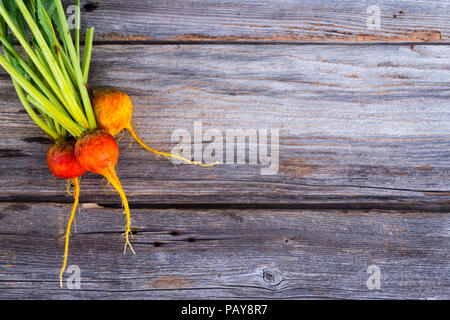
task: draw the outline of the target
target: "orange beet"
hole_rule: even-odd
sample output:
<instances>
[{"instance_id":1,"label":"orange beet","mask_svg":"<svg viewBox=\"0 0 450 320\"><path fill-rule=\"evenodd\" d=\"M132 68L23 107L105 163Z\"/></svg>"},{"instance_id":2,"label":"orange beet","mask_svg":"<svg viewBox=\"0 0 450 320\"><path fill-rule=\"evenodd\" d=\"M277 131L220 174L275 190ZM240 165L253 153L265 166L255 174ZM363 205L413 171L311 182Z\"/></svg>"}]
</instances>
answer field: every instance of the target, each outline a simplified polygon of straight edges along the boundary
<instances>
[{"instance_id":1,"label":"orange beet","mask_svg":"<svg viewBox=\"0 0 450 320\"><path fill-rule=\"evenodd\" d=\"M79 177L83 175L86 171L80 164L76 159L74 153L74 142L68 141L60 143L57 143L51 146L47 153L47 164L50 171L57 177L65 179L71 179Z\"/></svg>"},{"instance_id":2,"label":"orange beet","mask_svg":"<svg viewBox=\"0 0 450 320\"><path fill-rule=\"evenodd\" d=\"M71 179L74 187L74 201L69 219L66 230L65 239L65 246L63 266L62 266L59 277L60 281L60 285L62 288L62 276L67 264L70 232L71 226L75 216L76 209L78 205L80 189L79 183L79 179L86 171L77 160L74 153L75 147L75 141L65 141L63 142L58 142L51 146L47 153L47 163L50 170L56 177L67 179Z\"/></svg>"},{"instance_id":3,"label":"orange beet","mask_svg":"<svg viewBox=\"0 0 450 320\"><path fill-rule=\"evenodd\" d=\"M81 137L77 142L75 146L75 157L85 170L103 175L108 174L112 171L114 171L119 155L119 149L116 141L112 135L102 130L97 130L92 133L89 133Z\"/></svg>"},{"instance_id":4,"label":"orange beet","mask_svg":"<svg viewBox=\"0 0 450 320\"><path fill-rule=\"evenodd\" d=\"M126 240L125 249L127 244L129 245L131 250L134 251L129 241L129 234L131 234L131 223L130 212L128 202L119 179L116 174L115 168L119 155L119 150L118 145L114 137L104 130L100 129L84 135L80 137L75 146L75 157L85 170L103 175L113 186L117 191L121 197L127 219L126 232L125 231Z\"/></svg>"}]
</instances>

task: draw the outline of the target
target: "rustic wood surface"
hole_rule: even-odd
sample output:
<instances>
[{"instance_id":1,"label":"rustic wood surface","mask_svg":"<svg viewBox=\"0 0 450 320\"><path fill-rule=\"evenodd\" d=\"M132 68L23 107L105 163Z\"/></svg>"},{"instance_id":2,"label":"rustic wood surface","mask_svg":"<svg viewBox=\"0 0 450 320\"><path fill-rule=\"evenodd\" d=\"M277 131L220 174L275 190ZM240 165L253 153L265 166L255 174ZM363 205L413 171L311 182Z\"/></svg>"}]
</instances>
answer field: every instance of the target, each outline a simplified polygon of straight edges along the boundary
<instances>
[{"instance_id":1,"label":"rustic wood surface","mask_svg":"<svg viewBox=\"0 0 450 320\"><path fill-rule=\"evenodd\" d=\"M368 30L366 25L368 1L158 1L83 1L83 25L96 26L97 32L90 83L90 88L113 87L129 92L135 105L134 126L143 139L154 147L168 152L176 144L170 140L173 130L184 129L193 134L194 121L202 121L203 129L272 129L280 129L280 163L277 175L261 175L262 164L224 164L209 168L174 165L143 150L126 135L120 140L121 155L117 169L132 206L135 254L122 255L124 219L119 198L97 175L85 174L81 186L82 207L77 218L77 230L72 233L69 265L79 265L82 272L81 289L59 289L57 276L63 249L62 235L72 199L65 192L65 182L52 177L45 166L45 153L50 143L31 122L16 97L9 77L0 70L0 288L0 298L102 298L186 299L191 298L393 298L450 299L449 263L450 207L450 88L449 3L445 1L382 1L381 8L382 30ZM377 265L381 271L381 290L369 290L366 285L369 265Z\"/></svg>"},{"instance_id":2,"label":"rustic wood surface","mask_svg":"<svg viewBox=\"0 0 450 320\"><path fill-rule=\"evenodd\" d=\"M98 46L94 52L91 85L95 87L112 86L128 92L134 100L136 129L153 147L168 151L175 145L171 140L171 133L177 129L185 129L193 134L194 121L202 121L204 128L231 129L280 128L280 167L277 175L261 175L261 165L222 165L211 168L192 167L185 165L175 166L169 161L158 159L135 143L128 148L130 139L127 133L121 143L122 151L118 170L131 202L144 204L163 203L275 203L279 204L344 203L379 205L404 205L413 202L446 210L450 196L449 178L450 112L448 105L450 70L450 46L374 46L357 48L346 46L315 46L288 46L282 49L278 46L159 46ZM64 181L49 178L44 159L48 143L29 120L10 86L10 79L5 74L0 83L7 88L1 103L2 122L0 148L5 170L0 188L0 200L36 198L40 200L71 201L65 194ZM82 201L121 204L115 194L106 195L96 175L86 175L82 183Z\"/></svg>"},{"instance_id":3,"label":"rustic wood surface","mask_svg":"<svg viewBox=\"0 0 450 320\"><path fill-rule=\"evenodd\" d=\"M260 210L206 209L202 210L142 209L133 211L133 223L136 233L132 242L137 254L122 255L124 218L121 211L85 205L77 218L77 232L72 235L70 263L81 267L81 290L58 289L57 273L61 262L65 221L70 205L2 203L0 207L0 258L8 263L0 263L0 291L3 298L133 298L325 298L441 298L447 296L450 278L448 239L450 233L448 216L442 213L424 212L417 213L374 210L363 211L353 210ZM376 264L381 270L381 290L367 290L367 267Z\"/></svg>"},{"instance_id":4,"label":"rustic wood surface","mask_svg":"<svg viewBox=\"0 0 450 320\"><path fill-rule=\"evenodd\" d=\"M84 18L83 26L95 26L99 34L96 40L103 41L184 41L217 42L230 41L243 42L247 41L270 42L286 41L291 42L389 42L393 41L420 42L450 42L450 4L447 0L435 1L388 0L379 1L365 0L246 0L142 0L126 1L104 0L97 1L82 0ZM368 30L366 21L371 14L369 6L379 4L381 25L379 30ZM65 3L74 3L69 0Z\"/></svg>"}]
</instances>

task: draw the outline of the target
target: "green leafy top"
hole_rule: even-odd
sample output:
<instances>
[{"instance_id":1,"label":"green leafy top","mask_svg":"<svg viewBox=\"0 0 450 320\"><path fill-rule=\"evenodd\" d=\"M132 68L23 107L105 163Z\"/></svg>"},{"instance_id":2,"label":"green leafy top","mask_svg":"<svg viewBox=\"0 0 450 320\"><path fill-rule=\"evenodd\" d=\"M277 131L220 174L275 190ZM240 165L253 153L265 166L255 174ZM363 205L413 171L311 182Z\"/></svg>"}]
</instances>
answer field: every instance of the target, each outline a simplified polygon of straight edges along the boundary
<instances>
[{"instance_id":1,"label":"green leafy top","mask_svg":"<svg viewBox=\"0 0 450 320\"><path fill-rule=\"evenodd\" d=\"M75 33L75 45L72 37L67 22L61 0L29 0L25 2L21 0L0 0L0 41L3 46L4 55L0 54L0 64L11 76L17 93L26 110L34 121L49 135L55 139L64 138L68 133L76 137L80 136L85 130L93 129L97 126L87 90L87 83L93 37L93 28L87 30L83 62L81 61L79 51L79 29ZM24 52L23 57L15 48L13 38L18 41Z\"/></svg>"}]
</instances>

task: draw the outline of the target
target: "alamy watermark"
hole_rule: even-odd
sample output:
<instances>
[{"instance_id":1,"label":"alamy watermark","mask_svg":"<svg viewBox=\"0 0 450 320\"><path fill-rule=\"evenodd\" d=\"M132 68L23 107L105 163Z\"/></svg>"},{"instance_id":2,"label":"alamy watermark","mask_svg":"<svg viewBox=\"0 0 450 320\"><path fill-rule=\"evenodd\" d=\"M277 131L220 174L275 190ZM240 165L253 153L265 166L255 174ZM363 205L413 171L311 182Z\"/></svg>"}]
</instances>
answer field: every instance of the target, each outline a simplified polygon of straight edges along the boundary
<instances>
[{"instance_id":1,"label":"alamy watermark","mask_svg":"<svg viewBox=\"0 0 450 320\"><path fill-rule=\"evenodd\" d=\"M69 274L69 276L66 281L67 288L70 289L77 289L77 290L81 289L81 270L79 266L77 265L70 265L65 272L65 273Z\"/></svg>"},{"instance_id":2,"label":"alamy watermark","mask_svg":"<svg viewBox=\"0 0 450 320\"><path fill-rule=\"evenodd\" d=\"M366 285L369 290L381 290L381 272L380 268L376 265L369 265L367 269L367 274L369 274L369 276L366 282Z\"/></svg>"},{"instance_id":3,"label":"alamy watermark","mask_svg":"<svg viewBox=\"0 0 450 320\"><path fill-rule=\"evenodd\" d=\"M67 22L69 30L71 30L75 29L80 30L80 15L81 17L80 7L76 5L71 5L69 6L68 6L66 11L67 15Z\"/></svg>"},{"instance_id":4,"label":"alamy watermark","mask_svg":"<svg viewBox=\"0 0 450 320\"><path fill-rule=\"evenodd\" d=\"M173 154L196 161L206 163L233 164L243 164L262 165L260 172L263 175L274 175L278 173L279 165L279 129L227 129L224 131L214 128L210 128L204 131L202 121L194 121L194 132L193 137L187 129L178 129L174 131L171 136L171 141L176 144L172 151ZM176 159L170 160L175 164L181 164L183 161Z\"/></svg>"},{"instance_id":5,"label":"alamy watermark","mask_svg":"<svg viewBox=\"0 0 450 320\"><path fill-rule=\"evenodd\" d=\"M368 7L366 11L369 16L367 19L366 24L368 29L371 30L380 30L381 28L381 10L379 6L377 5L372 5Z\"/></svg>"}]
</instances>

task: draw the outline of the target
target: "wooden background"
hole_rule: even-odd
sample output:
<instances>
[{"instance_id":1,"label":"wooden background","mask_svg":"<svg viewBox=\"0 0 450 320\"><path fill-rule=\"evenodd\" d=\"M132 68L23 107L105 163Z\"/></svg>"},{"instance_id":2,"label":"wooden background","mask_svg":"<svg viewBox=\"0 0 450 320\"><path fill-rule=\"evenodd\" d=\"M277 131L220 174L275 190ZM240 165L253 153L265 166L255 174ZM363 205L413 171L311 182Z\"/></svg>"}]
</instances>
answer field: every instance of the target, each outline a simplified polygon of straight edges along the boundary
<instances>
[{"instance_id":1,"label":"wooden background","mask_svg":"<svg viewBox=\"0 0 450 320\"><path fill-rule=\"evenodd\" d=\"M450 298L449 238L450 234L450 3L446 1L409 1L187 0L82 1L82 25L97 27L90 87L114 87L130 93L135 106L134 120L137 132L152 146L169 152L174 145L169 137L176 128L193 132L194 121L201 121L205 129L280 129L280 167L277 175L262 176L261 165L221 165L210 168L174 165L143 150L126 135L120 140L121 155L117 169L131 203L136 255L122 255L124 220L119 197L97 176L89 173L82 179L81 207L71 239L69 264L81 267L81 289L58 289L58 275L63 253L63 234L72 200L65 192L65 182L52 177L46 168L45 155L50 143L31 122L16 97L9 76L0 70L0 299L125 298L167 299L206 298L366 298L425 299ZM367 29L368 7L378 2L381 10L381 30ZM368 290L368 266L377 265L381 271L381 290Z\"/></svg>"}]
</instances>

